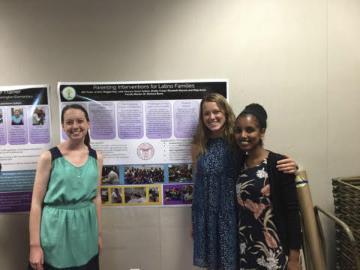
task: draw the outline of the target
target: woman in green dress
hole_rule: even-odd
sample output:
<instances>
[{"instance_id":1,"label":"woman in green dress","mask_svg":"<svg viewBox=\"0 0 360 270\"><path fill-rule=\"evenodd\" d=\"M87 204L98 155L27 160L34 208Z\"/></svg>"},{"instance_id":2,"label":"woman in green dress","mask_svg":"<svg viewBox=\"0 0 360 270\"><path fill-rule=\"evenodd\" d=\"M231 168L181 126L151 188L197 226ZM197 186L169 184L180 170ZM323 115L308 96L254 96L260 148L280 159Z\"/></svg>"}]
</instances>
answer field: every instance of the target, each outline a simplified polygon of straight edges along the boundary
<instances>
[{"instance_id":1,"label":"woman in green dress","mask_svg":"<svg viewBox=\"0 0 360 270\"><path fill-rule=\"evenodd\" d=\"M30 251L29 260L31 269L44 270L60 269L87 270L99 269L99 254L102 245L101 230L101 198L97 188L100 183L103 157L90 147L90 140L88 132L89 126L89 119L87 111L81 106L77 104L72 104L64 107L61 116L62 127L68 138L65 142L43 153L38 162L33 191L29 225L30 235Z\"/></svg>"}]
</instances>

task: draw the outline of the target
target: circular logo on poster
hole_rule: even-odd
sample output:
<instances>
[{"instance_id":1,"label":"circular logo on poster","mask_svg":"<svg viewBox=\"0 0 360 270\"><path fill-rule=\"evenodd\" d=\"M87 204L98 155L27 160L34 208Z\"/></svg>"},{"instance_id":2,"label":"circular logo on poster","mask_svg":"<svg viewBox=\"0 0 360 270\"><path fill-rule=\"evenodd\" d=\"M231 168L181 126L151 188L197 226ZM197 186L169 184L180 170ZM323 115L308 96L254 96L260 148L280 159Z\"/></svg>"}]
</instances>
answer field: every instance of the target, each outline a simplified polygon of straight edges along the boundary
<instances>
[{"instance_id":1,"label":"circular logo on poster","mask_svg":"<svg viewBox=\"0 0 360 270\"><path fill-rule=\"evenodd\" d=\"M69 101L74 99L76 95L76 91L73 87L67 86L69 87L65 87L62 91L62 95L64 99L69 100Z\"/></svg>"},{"instance_id":2,"label":"circular logo on poster","mask_svg":"<svg viewBox=\"0 0 360 270\"><path fill-rule=\"evenodd\" d=\"M139 158L143 160L147 160L151 159L154 155L155 150L153 146L151 144L147 143L141 143L137 148L137 154Z\"/></svg>"}]
</instances>

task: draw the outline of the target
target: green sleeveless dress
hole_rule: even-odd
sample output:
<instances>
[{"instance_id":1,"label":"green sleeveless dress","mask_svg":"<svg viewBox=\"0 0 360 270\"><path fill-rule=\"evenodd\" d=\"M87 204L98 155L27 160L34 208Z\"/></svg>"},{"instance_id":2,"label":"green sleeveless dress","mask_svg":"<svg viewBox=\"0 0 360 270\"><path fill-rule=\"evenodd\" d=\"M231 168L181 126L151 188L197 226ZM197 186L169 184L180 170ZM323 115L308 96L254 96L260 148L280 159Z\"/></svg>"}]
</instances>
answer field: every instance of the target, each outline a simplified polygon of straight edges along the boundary
<instances>
[{"instance_id":1,"label":"green sleeveless dress","mask_svg":"<svg viewBox=\"0 0 360 270\"><path fill-rule=\"evenodd\" d=\"M98 255L98 228L96 207L92 200L96 197L98 180L98 168L96 151L90 148L88 158L84 165L77 167L65 159L57 147L50 149L52 157L52 168L48 185L48 189L45 196L41 222L40 233L41 245L44 252L45 265L50 269L85 269L94 269L85 267L91 260Z\"/></svg>"}]
</instances>

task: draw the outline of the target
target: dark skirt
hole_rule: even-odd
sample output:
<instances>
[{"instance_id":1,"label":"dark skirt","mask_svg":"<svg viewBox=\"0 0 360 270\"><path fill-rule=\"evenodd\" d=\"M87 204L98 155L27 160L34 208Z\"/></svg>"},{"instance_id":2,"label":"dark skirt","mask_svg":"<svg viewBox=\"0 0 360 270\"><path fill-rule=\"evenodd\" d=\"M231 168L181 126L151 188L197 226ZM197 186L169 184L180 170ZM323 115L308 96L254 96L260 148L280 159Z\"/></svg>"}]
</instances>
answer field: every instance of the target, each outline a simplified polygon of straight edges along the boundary
<instances>
[{"instance_id":1,"label":"dark skirt","mask_svg":"<svg viewBox=\"0 0 360 270\"><path fill-rule=\"evenodd\" d=\"M75 267L61 268L57 268L47 264L45 261L44 266L44 270L99 270L99 255L95 255L87 264L81 266ZM32 269L29 263L28 270L32 270Z\"/></svg>"}]
</instances>

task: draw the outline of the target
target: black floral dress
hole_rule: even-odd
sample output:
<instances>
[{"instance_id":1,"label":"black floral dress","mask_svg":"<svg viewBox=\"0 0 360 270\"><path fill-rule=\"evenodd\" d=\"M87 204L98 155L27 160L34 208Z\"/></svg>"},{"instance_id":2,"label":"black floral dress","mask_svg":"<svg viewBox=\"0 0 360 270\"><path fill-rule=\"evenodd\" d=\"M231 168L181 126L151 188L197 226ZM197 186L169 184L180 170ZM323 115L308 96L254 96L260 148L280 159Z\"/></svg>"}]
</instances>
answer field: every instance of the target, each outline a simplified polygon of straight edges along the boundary
<instances>
[{"instance_id":1,"label":"black floral dress","mask_svg":"<svg viewBox=\"0 0 360 270\"><path fill-rule=\"evenodd\" d=\"M256 167L244 168L241 172L237 180L236 189L239 213L239 225L238 229L239 237L239 262L240 270L257 269L286 269L287 259L280 242L277 229L274 222L272 204L270 198L270 185L268 181L268 174L266 170L267 159Z\"/></svg>"}]
</instances>

